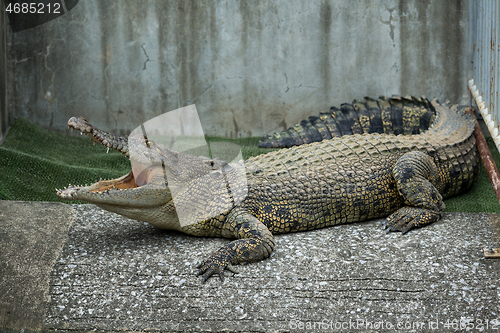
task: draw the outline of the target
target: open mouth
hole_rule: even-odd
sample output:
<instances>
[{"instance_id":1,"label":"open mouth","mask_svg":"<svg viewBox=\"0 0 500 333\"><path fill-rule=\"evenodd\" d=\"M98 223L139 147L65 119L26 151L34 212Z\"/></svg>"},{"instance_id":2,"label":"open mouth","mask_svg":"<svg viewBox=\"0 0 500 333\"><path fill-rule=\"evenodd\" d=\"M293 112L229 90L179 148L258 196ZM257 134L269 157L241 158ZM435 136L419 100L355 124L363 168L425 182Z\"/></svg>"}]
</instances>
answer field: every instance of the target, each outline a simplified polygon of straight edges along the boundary
<instances>
[{"instance_id":1,"label":"open mouth","mask_svg":"<svg viewBox=\"0 0 500 333\"><path fill-rule=\"evenodd\" d=\"M63 189L56 189L56 193L59 198L66 200L81 200L95 203L118 204L122 204L127 201L133 201L139 204L142 200L138 200L135 198L146 197L143 192L148 191L160 192L155 195L162 203L169 201L167 197L163 198L166 194L165 189L166 185L164 181L160 182L153 182L153 178L164 175L161 166L155 165L144 165L137 163L133 163L132 170L127 174L118 178L109 180L102 180L87 186L78 186L70 185ZM108 148L116 150L129 158L128 138L115 135L98 129L89 124L87 120L81 117L72 117L68 122L69 128L78 130L82 133L90 137L95 143L99 143ZM140 206L158 204L155 200L151 200L148 205L146 201Z\"/></svg>"}]
</instances>

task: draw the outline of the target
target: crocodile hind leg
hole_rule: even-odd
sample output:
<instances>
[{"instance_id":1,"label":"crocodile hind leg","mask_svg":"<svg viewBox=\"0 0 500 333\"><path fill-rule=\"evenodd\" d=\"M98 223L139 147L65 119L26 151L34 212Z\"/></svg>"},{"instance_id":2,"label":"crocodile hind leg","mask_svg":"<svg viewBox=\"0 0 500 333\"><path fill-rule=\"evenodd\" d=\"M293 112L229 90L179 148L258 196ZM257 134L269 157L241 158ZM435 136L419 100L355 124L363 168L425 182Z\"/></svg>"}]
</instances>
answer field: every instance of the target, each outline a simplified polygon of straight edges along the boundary
<instances>
[{"instance_id":1,"label":"crocodile hind leg","mask_svg":"<svg viewBox=\"0 0 500 333\"><path fill-rule=\"evenodd\" d=\"M438 180L438 171L433 159L424 153L417 151L407 153L398 159L392 170L393 176L397 186L398 191L405 205L387 218L384 227L387 228L387 232L394 231L400 231L405 233L414 227L420 227L436 221L440 219L442 211L445 207L442 197L432 183L436 184Z\"/></svg>"},{"instance_id":2,"label":"crocodile hind leg","mask_svg":"<svg viewBox=\"0 0 500 333\"><path fill-rule=\"evenodd\" d=\"M226 233L224 237L231 236L238 239L229 243L214 253L206 260L198 266L199 270L198 275L202 275L204 283L211 275L218 274L222 282L224 279L224 270L227 269L234 273L237 273L232 269L231 264L260 261L270 256L273 250L275 245L273 236L266 226L255 217L246 211L240 208L234 208L228 215L224 224L224 228Z\"/></svg>"}]
</instances>

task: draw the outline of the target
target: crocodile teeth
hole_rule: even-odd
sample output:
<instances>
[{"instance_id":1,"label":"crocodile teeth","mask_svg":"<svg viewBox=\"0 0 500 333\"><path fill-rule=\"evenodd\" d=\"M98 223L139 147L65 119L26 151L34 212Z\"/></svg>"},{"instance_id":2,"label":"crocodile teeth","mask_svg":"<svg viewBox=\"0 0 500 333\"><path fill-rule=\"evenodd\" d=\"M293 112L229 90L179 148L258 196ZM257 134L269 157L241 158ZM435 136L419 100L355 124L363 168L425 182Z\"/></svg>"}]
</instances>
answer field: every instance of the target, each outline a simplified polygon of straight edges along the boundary
<instances>
[{"instance_id":1,"label":"crocodile teeth","mask_svg":"<svg viewBox=\"0 0 500 333\"><path fill-rule=\"evenodd\" d=\"M107 147L107 149L106 153L109 153L109 147Z\"/></svg>"}]
</instances>

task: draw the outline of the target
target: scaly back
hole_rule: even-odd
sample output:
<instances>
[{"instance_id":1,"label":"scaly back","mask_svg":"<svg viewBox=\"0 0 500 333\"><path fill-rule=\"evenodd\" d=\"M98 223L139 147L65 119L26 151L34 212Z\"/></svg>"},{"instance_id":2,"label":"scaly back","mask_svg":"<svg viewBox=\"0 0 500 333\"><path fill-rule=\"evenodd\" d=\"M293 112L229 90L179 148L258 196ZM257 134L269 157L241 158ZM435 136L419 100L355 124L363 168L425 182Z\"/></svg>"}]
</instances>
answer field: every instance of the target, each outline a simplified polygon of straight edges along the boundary
<instances>
[{"instance_id":1,"label":"scaly back","mask_svg":"<svg viewBox=\"0 0 500 333\"><path fill-rule=\"evenodd\" d=\"M396 96L390 97L381 96L377 99L367 97L362 101L354 100L351 104L343 103L339 108L332 106L329 111L321 112L319 116L313 116L296 124L285 131L262 137L259 143L260 147L268 148L275 147L288 147L340 137L347 135L379 133L408 135L421 133L428 129L434 120L436 112L431 102L424 97L419 98L411 97L400 97Z\"/></svg>"},{"instance_id":2,"label":"scaly back","mask_svg":"<svg viewBox=\"0 0 500 333\"><path fill-rule=\"evenodd\" d=\"M475 121L471 115L465 113L463 108L440 104L435 100L431 102L425 99L393 98L389 99L379 98L377 105L390 101L389 105L397 105L396 101L402 101L403 106L395 108L385 108L379 109L382 122L382 127L373 126L378 118L369 118L370 126L366 125L359 107L353 107L354 113L357 117L354 124L345 128L356 129L361 132L363 122L367 132L352 134L281 150L251 158L245 163L250 182L275 179L297 175L312 175L325 168L333 171L351 167L358 164L367 169L374 164L382 166L382 160L391 163L406 152L418 150L432 157L438 169L440 181L438 188L443 197L453 196L471 186L479 170L479 157L476 150L473 132ZM275 135L269 138L273 142L283 142L287 140L273 141L285 135ZM365 99L365 105L375 102L371 99ZM388 117L388 110L392 111L390 121ZM411 135L403 135L406 133L419 133ZM428 119L433 122L427 125ZM353 119L352 114L348 119ZM344 104L344 110L348 109Z\"/></svg>"}]
</instances>

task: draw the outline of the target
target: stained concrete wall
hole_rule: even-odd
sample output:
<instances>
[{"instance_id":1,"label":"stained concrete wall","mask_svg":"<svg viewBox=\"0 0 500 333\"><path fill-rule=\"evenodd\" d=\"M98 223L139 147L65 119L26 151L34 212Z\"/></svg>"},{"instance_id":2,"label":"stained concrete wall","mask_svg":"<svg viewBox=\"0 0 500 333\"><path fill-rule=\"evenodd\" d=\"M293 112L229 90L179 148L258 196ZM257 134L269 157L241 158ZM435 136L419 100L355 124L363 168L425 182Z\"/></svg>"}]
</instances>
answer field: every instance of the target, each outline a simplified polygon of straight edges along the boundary
<instances>
[{"instance_id":1,"label":"stained concrete wall","mask_svg":"<svg viewBox=\"0 0 500 333\"><path fill-rule=\"evenodd\" d=\"M110 1L84 0L65 16L35 28L8 35L8 109L10 121L22 116L47 128L64 131L68 117L82 114L93 123L108 130L125 134L143 122L167 111L195 103L206 134L233 137L257 136L287 127L309 115L353 99L383 94L424 95L454 102L466 101L468 8L466 0L350 1L309 1L291 0L255 1Z\"/></svg>"}]
</instances>

